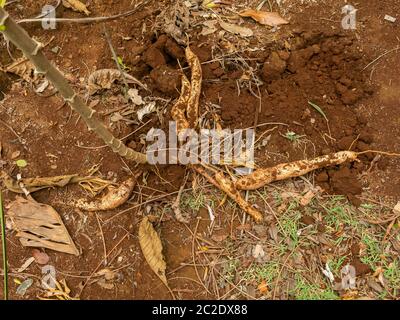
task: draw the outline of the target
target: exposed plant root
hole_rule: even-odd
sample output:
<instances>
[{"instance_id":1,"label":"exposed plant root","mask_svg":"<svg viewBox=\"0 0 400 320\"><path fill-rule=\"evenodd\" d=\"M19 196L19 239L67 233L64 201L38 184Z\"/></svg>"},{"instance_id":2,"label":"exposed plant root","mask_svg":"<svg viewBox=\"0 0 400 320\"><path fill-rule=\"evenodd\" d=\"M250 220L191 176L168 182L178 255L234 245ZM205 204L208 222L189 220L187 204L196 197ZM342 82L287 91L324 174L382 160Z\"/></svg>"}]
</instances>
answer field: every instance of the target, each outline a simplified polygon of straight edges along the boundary
<instances>
[{"instance_id":1,"label":"exposed plant root","mask_svg":"<svg viewBox=\"0 0 400 320\"><path fill-rule=\"evenodd\" d=\"M182 75L182 81L181 92L180 96L178 100L172 108L171 113L173 119L176 123L177 127L177 133L178 133L189 128L189 123L187 119L185 114L187 105L189 101L190 93L191 89L191 85L189 81L185 75Z\"/></svg>"},{"instance_id":2,"label":"exposed plant root","mask_svg":"<svg viewBox=\"0 0 400 320\"><path fill-rule=\"evenodd\" d=\"M237 189L246 190L254 190L264 186L274 181L283 180L304 175L314 170L330 166L338 165L350 161L356 161L359 153L350 151L343 151L318 157L311 160L301 160L293 162L280 164L273 167L256 170L251 174L241 178L236 181L235 185Z\"/></svg>"},{"instance_id":3,"label":"exposed plant root","mask_svg":"<svg viewBox=\"0 0 400 320\"><path fill-rule=\"evenodd\" d=\"M138 177L141 175L142 171L136 171L135 176L128 179L124 182L118 188L110 187L110 191L100 199L93 201L89 202L84 199L80 199L76 202L75 206L80 209L86 211L102 211L115 209L125 203L129 198L136 184Z\"/></svg>"},{"instance_id":4,"label":"exposed plant root","mask_svg":"<svg viewBox=\"0 0 400 320\"><path fill-rule=\"evenodd\" d=\"M197 124L199 113L199 101L201 92L202 78L202 71L200 62L198 58L192 51L188 45L185 51L186 55L186 58L191 69L191 88L189 100L187 104L187 117L191 128L195 128Z\"/></svg>"},{"instance_id":5,"label":"exposed plant root","mask_svg":"<svg viewBox=\"0 0 400 320\"><path fill-rule=\"evenodd\" d=\"M236 188L234 182L229 179L225 177L223 173L218 172L215 176L215 180L217 181L219 185L221 190L223 191L233 200L239 205L241 209L254 218L257 223L262 222L263 216L261 212L255 208L244 199L242 197L240 193Z\"/></svg>"},{"instance_id":6,"label":"exposed plant root","mask_svg":"<svg viewBox=\"0 0 400 320\"><path fill-rule=\"evenodd\" d=\"M254 218L256 222L260 223L263 219L262 213L249 204L247 201L243 199L239 191L235 187L234 183L230 179L226 178L222 172L217 172L214 177L210 176L201 166L191 166L194 170L203 176L212 184L225 193L233 200L238 204L241 209L242 209L248 214Z\"/></svg>"}]
</instances>

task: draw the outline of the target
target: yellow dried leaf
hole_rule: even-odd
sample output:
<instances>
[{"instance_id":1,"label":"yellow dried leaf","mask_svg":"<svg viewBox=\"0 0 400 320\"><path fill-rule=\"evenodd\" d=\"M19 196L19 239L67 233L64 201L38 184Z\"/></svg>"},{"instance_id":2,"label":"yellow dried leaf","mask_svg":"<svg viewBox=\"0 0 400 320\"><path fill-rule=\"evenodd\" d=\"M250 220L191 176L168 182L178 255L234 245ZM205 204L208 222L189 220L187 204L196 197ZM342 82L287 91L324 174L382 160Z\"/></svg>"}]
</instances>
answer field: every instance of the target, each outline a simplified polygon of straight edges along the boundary
<instances>
[{"instance_id":1,"label":"yellow dried leaf","mask_svg":"<svg viewBox=\"0 0 400 320\"><path fill-rule=\"evenodd\" d=\"M4 68L4 72L6 72L14 74L20 77L24 80L28 82L32 82L36 80L38 75L35 72L35 68L31 62L27 59L24 57L18 59L6 67Z\"/></svg>"},{"instance_id":2,"label":"yellow dried leaf","mask_svg":"<svg viewBox=\"0 0 400 320\"><path fill-rule=\"evenodd\" d=\"M161 241L151 222L149 221L147 217L144 217L140 224L138 234L140 247L145 258L150 267L156 274L164 284L168 287L167 280L165 273L166 269L166 263L163 256L162 251L163 249Z\"/></svg>"},{"instance_id":3,"label":"yellow dried leaf","mask_svg":"<svg viewBox=\"0 0 400 320\"><path fill-rule=\"evenodd\" d=\"M98 91L102 89L110 89L112 85L115 81L120 81L121 83L124 79L128 83L136 84L147 90L146 86L134 77L126 73L122 73L117 69L99 69L94 72L89 76L88 81L88 90L90 95L94 94Z\"/></svg>"},{"instance_id":4,"label":"yellow dried leaf","mask_svg":"<svg viewBox=\"0 0 400 320\"><path fill-rule=\"evenodd\" d=\"M85 4L78 0L63 0L62 3L64 7L69 8L75 11L83 13L86 15L90 15L90 12Z\"/></svg>"},{"instance_id":5,"label":"yellow dried leaf","mask_svg":"<svg viewBox=\"0 0 400 320\"><path fill-rule=\"evenodd\" d=\"M252 18L256 21L263 25L267 25L272 27L290 23L288 21L281 17L278 13L274 12L269 12L250 9L249 9L239 13L240 16L245 17L250 17Z\"/></svg>"},{"instance_id":6,"label":"yellow dried leaf","mask_svg":"<svg viewBox=\"0 0 400 320\"><path fill-rule=\"evenodd\" d=\"M255 171L251 174L238 179L235 184L236 188L243 190L254 190L264 186L274 181L278 181L301 176L317 169L341 164L350 161L355 161L358 155L356 152L348 151L344 151L322 156L309 160L302 160L288 163L280 164L274 167L259 169Z\"/></svg>"},{"instance_id":7,"label":"yellow dried leaf","mask_svg":"<svg viewBox=\"0 0 400 320\"><path fill-rule=\"evenodd\" d=\"M243 37L249 37L253 35L253 31L251 29L237 25L229 23L226 23L222 21L220 21L220 26L225 30L231 33L239 35Z\"/></svg>"}]
</instances>

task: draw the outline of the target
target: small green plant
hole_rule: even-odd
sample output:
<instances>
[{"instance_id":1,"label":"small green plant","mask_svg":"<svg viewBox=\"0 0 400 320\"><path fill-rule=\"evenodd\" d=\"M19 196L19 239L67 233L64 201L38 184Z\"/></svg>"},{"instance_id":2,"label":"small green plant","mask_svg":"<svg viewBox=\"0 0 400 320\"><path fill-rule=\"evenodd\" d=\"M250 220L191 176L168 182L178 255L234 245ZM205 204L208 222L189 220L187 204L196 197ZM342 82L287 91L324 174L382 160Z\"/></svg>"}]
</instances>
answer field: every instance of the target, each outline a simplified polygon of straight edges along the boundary
<instances>
[{"instance_id":1,"label":"small green plant","mask_svg":"<svg viewBox=\"0 0 400 320\"><path fill-rule=\"evenodd\" d=\"M288 131L285 135L283 135L284 137L292 142L297 142L303 137L305 136L299 135L292 131Z\"/></svg>"},{"instance_id":2,"label":"small green plant","mask_svg":"<svg viewBox=\"0 0 400 320\"><path fill-rule=\"evenodd\" d=\"M131 69L128 66L127 67L123 61L123 58L118 56L117 58L117 62L120 67L125 71L129 71Z\"/></svg>"}]
</instances>

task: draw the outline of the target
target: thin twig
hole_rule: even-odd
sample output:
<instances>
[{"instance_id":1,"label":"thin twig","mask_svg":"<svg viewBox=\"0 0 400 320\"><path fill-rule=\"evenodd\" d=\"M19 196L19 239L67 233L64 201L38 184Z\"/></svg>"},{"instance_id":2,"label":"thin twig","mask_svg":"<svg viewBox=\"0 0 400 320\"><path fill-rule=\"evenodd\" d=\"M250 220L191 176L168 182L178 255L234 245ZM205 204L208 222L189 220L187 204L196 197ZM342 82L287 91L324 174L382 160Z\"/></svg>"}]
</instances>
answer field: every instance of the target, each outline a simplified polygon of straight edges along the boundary
<instances>
[{"instance_id":1,"label":"thin twig","mask_svg":"<svg viewBox=\"0 0 400 320\"><path fill-rule=\"evenodd\" d=\"M5 221L3 212L2 201L2 195L0 190L0 222L1 230L2 250L4 277L3 292L4 296L4 300L8 300L8 275L7 256L6 244L5 225Z\"/></svg>"},{"instance_id":2,"label":"thin twig","mask_svg":"<svg viewBox=\"0 0 400 320\"><path fill-rule=\"evenodd\" d=\"M115 15L106 17L98 17L76 18L46 18L46 21L51 22L60 23L58 22L77 23L88 23L101 22L113 20L123 17L126 17L135 13L144 7L148 5L148 3L153 0L150 0L142 2L133 9L129 11ZM17 21L18 24L23 23L37 22L41 22L44 20L41 18L33 18L31 19L24 19Z\"/></svg>"},{"instance_id":3,"label":"thin twig","mask_svg":"<svg viewBox=\"0 0 400 320\"><path fill-rule=\"evenodd\" d=\"M363 71L367 69L370 66L385 56L391 53L400 49L400 46L397 46L397 47L390 50L382 54L372 61L367 65L363 68Z\"/></svg>"},{"instance_id":4,"label":"thin twig","mask_svg":"<svg viewBox=\"0 0 400 320\"><path fill-rule=\"evenodd\" d=\"M107 264L107 251L105 241L103 230L100 221L100 219L97 213L96 212L96 217L100 232L101 237L102 239L104 255L104 266L108 265Z\"/></svg>"},{"instance_id":5,"label":"thin twig","mask_svg":"<svg viewBox=\"0 0 400 320\"><path fill-rule=\"evenodd\" d=\"M114 48L112 44L112 41L105 24L103 24L104 33L111 52L114 60L121 75L124 83L124 95L126 100L128 100L127 94L129 87L126 79L125 74L118 59L118 57Z\"/></svg>"}]
</instances>

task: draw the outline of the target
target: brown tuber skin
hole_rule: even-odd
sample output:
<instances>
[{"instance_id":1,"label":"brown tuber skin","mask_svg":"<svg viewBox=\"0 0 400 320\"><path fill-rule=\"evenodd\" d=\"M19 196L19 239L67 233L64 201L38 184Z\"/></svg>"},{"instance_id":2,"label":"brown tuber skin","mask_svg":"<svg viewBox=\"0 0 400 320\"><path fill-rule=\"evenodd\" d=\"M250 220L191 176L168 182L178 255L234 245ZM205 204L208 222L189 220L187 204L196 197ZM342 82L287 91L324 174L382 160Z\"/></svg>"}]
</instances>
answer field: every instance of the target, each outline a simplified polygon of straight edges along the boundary
<instances>
[{"instance_id":1,"label":"brown tuber skin","mask_svg":"<svg viewBox=\"0 0 400 320\"><path fill-rule=\"evenodd\" d=\"M325 167L337 165L350 161L354 161L357 160L358 153L350 151L343 151L332 154L322 156L309 160L302 160L289 163L280 164L274 167L256 170L251 174L237 180L235 184L236 188L242 190L255 190L275 181L283 180L304 175L314 170Z\"/></svg>"}]
</instances>

